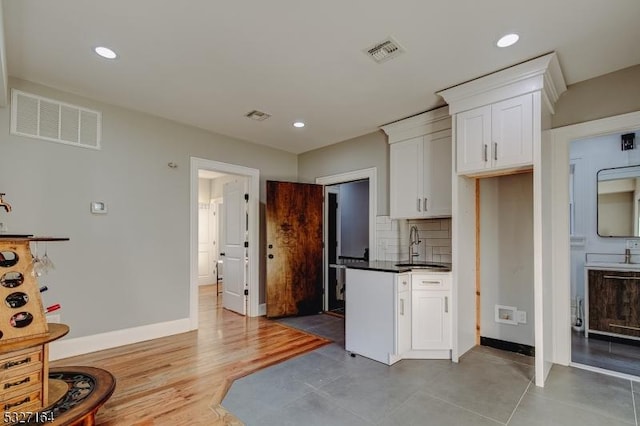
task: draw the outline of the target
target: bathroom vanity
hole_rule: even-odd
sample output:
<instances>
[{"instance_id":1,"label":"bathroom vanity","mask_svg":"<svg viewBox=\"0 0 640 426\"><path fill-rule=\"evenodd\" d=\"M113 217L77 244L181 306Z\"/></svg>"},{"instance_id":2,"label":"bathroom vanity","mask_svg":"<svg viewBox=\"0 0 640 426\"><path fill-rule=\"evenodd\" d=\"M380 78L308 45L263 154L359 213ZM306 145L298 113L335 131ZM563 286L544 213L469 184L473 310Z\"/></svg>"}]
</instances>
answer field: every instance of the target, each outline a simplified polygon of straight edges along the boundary
<instances>
[{"instance_id":1,"label":"bathroom vanity","mask_svg":"<svg viewBox=\"0 0 640 426\"><path fill-rule=\"evenodd\" d=\"M585 337L595 334L640 340L640 264L614 263L586 263L585 268Z\"/></svg>"},{"instance_id":2,"label":"bathroom vanity","mask_svg":"<svg viewBox=\"0 0 640 426\"><path fill-rule=\"evenodd\" d=\"M349 352L367 357L386 364L390 365L402 359L451 359L451 279L450 264L431 264L434 266L398 264L392 262L374 261L360 264L346 266L346 290L345 349Z\"/></svg>"}]
</instances>

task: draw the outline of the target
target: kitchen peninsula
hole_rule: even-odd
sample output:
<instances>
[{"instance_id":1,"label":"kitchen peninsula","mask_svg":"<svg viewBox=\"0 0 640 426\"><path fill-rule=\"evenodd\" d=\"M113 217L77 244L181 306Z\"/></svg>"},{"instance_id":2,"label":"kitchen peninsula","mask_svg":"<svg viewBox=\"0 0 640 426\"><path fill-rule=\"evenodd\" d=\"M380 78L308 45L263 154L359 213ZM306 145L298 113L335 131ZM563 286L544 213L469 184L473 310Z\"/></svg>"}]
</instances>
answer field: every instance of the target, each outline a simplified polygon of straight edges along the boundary
<instances>
[{"instance_id":1,"label":"kitchen peninsula","mask_svg":"<svg viewBox=\"0 0 640 426\"><path fill-rule=\"evenodd\" d=\"M403 359L451 359L451 265L447 263L423 262L404 263L388 261L371 261L369 262L350 262L342 265L346 270L346 288L345 349L353 354L361 355L389 365Z\"/></svg>"}]
</instances>

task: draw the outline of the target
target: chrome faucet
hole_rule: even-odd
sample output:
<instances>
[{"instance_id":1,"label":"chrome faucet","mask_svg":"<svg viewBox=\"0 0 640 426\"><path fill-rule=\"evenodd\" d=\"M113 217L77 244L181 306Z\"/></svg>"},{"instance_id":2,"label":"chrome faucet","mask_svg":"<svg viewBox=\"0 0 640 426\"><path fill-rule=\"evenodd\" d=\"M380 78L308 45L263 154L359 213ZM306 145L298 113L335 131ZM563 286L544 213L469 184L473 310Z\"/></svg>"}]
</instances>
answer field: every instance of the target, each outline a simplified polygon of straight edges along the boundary
<instances>
[{"instance_id":1,"label":"chrome faucet","mask_svg":"<svg viewBox=\"0 0 640 426\"><path fill-rule=\"evenodd\" d=\"M414 253L414 246L417 246L421 242L419 237L419 233L417 228L414 224L414 226L411 226L410 230L409 241L409 263L413 263L413 258L419 255L418 253Z\"/></svg>"},{"instance_id":2,"label":"chrome faucet","mask_svg":"<svg viewBox=\"0 0 640 426\"><path fill-rule=\"evenodd\" d=\"M631 262L631 252L629 248L627 248L625 249L624 262L626 264L630 264Z\"/></svg>"},{"instance_id":3,"label":"chrome faucet","mask_svg":"<svg viewBox=\"0 0 640 426\"><path fill-rule=\"evenodd\" d=\"M3 208L4 208L7 213L11 211L12 209L11 205L9 203L5 202L3 198L6 194L4 193L0 193L0 207Z\"/></svg>"}]
</instances>

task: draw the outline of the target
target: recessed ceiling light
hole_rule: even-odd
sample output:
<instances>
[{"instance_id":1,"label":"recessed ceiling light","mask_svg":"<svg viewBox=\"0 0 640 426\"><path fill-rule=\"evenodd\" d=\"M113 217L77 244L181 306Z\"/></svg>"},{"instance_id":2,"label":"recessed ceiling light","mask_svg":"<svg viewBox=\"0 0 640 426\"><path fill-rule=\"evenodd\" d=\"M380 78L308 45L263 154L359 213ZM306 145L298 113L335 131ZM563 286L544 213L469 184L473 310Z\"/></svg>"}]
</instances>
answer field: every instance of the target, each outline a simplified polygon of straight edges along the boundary
<instances>
[{"instance_id":1,"label":"recessed ceiling light","mask_svg":"<svg viewBox=\"0 0 640 426\"><path fill-rule=\"evenodd\" d=\"M100 56L107 59L113 59L117 58L117 54L111 49L106 47L100 46L94 48L95 53L96 53Z\"/></svg>"},{"instance_id":2,"label":"recessed ceiling light","mask_svg":"<svg viewBox=\"0 0 640 426\"><path fill-rule=\"evenodd\" d=\"M297 121L293 123L293 126L297 128L301 128L305 126L305 123L300 121Z\"/></svg>"},{"instance_id":3,"label":"recessed ceiling light","mask_svg":"<svg viewBox=\"0 0 640 426\"><path fill-rule=\"evenodd\" d=\"M507 47L512 45L516 43L519 39L519 35L514 33L509 34L505 35L499 39L497 43L496 43L498 47Z\"/></svg>"}]
</instances>

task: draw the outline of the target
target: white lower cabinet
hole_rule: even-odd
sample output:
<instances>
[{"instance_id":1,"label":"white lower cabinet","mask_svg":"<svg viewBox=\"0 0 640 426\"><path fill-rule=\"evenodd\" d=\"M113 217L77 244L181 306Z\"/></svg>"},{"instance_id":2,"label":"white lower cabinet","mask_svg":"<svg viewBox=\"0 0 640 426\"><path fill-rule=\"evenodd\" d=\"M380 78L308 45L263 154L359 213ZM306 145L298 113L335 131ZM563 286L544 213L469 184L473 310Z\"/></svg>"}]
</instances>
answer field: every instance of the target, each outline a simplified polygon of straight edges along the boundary
<instances>
[{"instance_id":1,"label":"white lower cabinet","mask_svg":"<svg viewBox=\"0 0 640 426\"><path fill-rule=\"evenodd\" d=\"M411 350L412 344L411 324L412 318L411 285L410 274L403 273L397 276L397 317L396 336L396 353L400 358Z\"/></svg>"},{"instance_id":2,"label":"white lower cabinet","mask_svg":"<svg viewBox=\"0 0 640 426\"><path fill-rule=\"evenodd\" d=\"M394 301L396 297L395 287L397 274L392 272L346 268L345 297L345 349L349 352L363 356L387 364L392 364L400 359L395 356L395 316Z\"/></svg>"},{"instance_id":3,"label":"white lower cabinet","mask_svg":"<svg viewBox=\"0 0 640 426\"><path fill-rule=\"evenodd\" d=\"M451 342L449 306L449 291L437 291L415 290L412 295L412 320L415 325L413 329L412 338L412 348L418 350L441 349L449 349Z\"/></svg>"},{"instance_id":4,"label":"white lower cabinet","mask_svg":"<svg viewBox=\"0 0 640 426\"><path fill-rule=\"evenodd\" d=\"M451 359L451 354L451 283L450 273L436 272L432 273L397 273L346 268L346 283L345 350L390 365L402 359Z\"/></svg>"},{"instance_id":5,"label":"white lower cabinet","mask_svg":"<svg viewBox=\"0 0 640 426\"><path fill-rule=\"evenodd\" d=\"M449 273L426 274L422 273L412 273L411 282L412 286L411 295L411 320L412 324L411 335L411 354L432 358L450 358L451 342L451 286Z\"/></svg>"}]
</instances>

